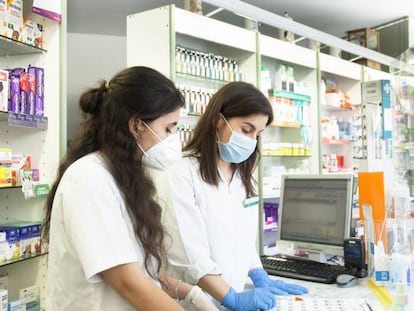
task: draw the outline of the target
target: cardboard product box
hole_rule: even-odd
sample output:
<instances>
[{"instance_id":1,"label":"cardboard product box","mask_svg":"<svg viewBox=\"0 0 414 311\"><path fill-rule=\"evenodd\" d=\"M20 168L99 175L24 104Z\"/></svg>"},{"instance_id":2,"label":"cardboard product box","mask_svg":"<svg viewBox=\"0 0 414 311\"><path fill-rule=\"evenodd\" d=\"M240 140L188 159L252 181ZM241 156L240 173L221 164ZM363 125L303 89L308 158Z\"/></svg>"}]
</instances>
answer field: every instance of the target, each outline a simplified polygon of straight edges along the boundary
<instances>
[{"instance_id":1,"label":"cardboard product box","mask_svg":"<svg viewBox=\"0 0 414 311\"><path fill-rule=\"evenodd\" d=\"M26 300L26 305L32 305L32 308L34 305L38 305L38 303L40 300L40 289L38 285L34 285L29 287L23 288L19 290L19 298L22 298Z\"/></svg>"},{"instance_id":2,"label":"cardboard product box","mask_svg":"<svg viewBox=\"0 0 414 311\"><path fill-rule=\"evenodd\" d=\"M34 75L34 85L35 89L34 96L34 115L41 116L45 115L44 114L44 68L40 67L29 66L27 70L29 74ZM31 96L29 92L29 97Z\"/></svg>"},{"instance_id":3,"label":"cardboard product box","mask_svg":"<svg viewBox=\"0 0 414 311\"><path fill-rule=\"evenodd\" d=\"M19 233L19 229L15 227L13 227L6 225L0 225L0 232L5 232L6 236L7 246L8 247L7 251L5 255L5 260L7 260L16 259L20 257L20 246Z\"/></svg>"},{"instance_id":4,"label":"cardboard product box","mask_svg":"<svg viewBox=\"0 0 414 311\"><path fill-rule=\"evenodd\" d=\"M391 97L391 84L390 80L378 80L374 81L362 82L362 99L363 103L367 103L381 105L382 113L382 137L384 140L391 139L392 135L392 120Z\"/></svg>"},{"instance_id":5,"label":"cardboard product box","mask_svg":"<svg viewBox=\"0 0 414 311\"><path fill-rule=\"evenodd\" d=\"M20 75L10 74L9 77L9 90L10 92L9 97L10 95L9 102L9 111L15 113L20 113L21 107L21 103L20 96L21 98L20 85Z\"/></svg>"},{"instance_id":6,"label":"cardboard product box","mask_svg":"<svg viewBox=\"0 0 414 311\"><path fill-rule=\"evenodd\" d=\"M20 248L20 257L29 256L32 254L31 244L31 226L29 225L24 225L20 226L15 226L19 228Z\"/></svg>"},{"instance_id":7,"label":"cardboard product box","mask_svg":"<svg viewBox=\"0 0 414 311\"><path fill-rule=\"evenodd\" d=\"M6 238L6 232L0 232L0 262L1 262L5 261L8 253L8 244ZM0 289L7 289L7 287L8 283L4 284L4 276L0 277ZM5 276L6 278L6 282L7 280L7 276Z\"/></svg>"},{"instance_id":8,"label":"cardboard product box","mask_svg":"<svg viewBox=\"0 0 414 311\"><path fill-rule=\"evenodd\" d=\"M8 290L6 289L1 289L0 292L0 311L7 311L8 297Z\"/></svg>"},{"instance_id":9,"label":"cardboard product box","mask_svg":"<svg viewBox=\"0 0 414 311\"><path fill-rule=\"evenodd\" d=\"M8 302L8 311L28 311L26 310L26 306L25 299L24 298L19 298Z\"/></svg>"},{"instance_id":10,"label":"cardboard product box","mask_svg":"<svg viewBox=\"0 0 414 311\"><path fill-rule=\"evenodd\" d=\"M7 0L0 0L0 35L7 36Z\"/></svg>"},{"instance_id":11,"label":"cardboard product box","mask_svg":"<svg viewBox=\"0 0 414 311\"><path fill-rule=\"evenodd\" d=\"M9 86L9 76L8 71L2 70L0 70L0 112L8 112L9 108L8 98Z\"/></svg>"},{"instance_id":12,"label":"cardboard product box","mask_svg":"<svg viewBox=\"0 0 414 311\"><path fill-rule=\"evenodd\" d=\"M6 36L14 40L18 41L23 42L22 34L23 28L23 0L7 0L6 11L7 17L6 15L7 21L7 32Z\"/></svg>"},{"instance_id":13,"label":"cardboard product box","mask_svg":"<svg viewBox=\"0 0 414 311\"><path fill-rule=\"evenodd\" d=\"M381 64L370 60L368 59L363 58L353 61L355 62L362 65L379 70L381 70Z\"/></svg>"},{"instance_id":14,"label":"cardboard product box","mask_svg":"<svg viewBox=\"0 0 414 311\"><path fill-rule=\"evenodd\" d=\"M30 114L30 110L28 98L29 88L29 75L26 73L21 73L20 76L20 113L23 114Z\"/></svg>"},{"instance_id":15,"label":"cardboard product box","mask_svg":"<svg viewBox=\"0 0 414 311\"><path fill-rule=\"evenodd\" d=\"M34 46L39 48L43 48L43 25L30 20L26 18L23 18L23 30L22 35L23 43Z\"/></svg>"},{"instance_id":16,"label":"cardboard product box","mask_svg":"<svg viewBox=\"0 0 414 311\"><path fill-rule=\"evenodd\" d=\"M31 226L31 247L32 253L40 254L41 252L41 223L39 222L33 222Z\"/></svg>"},{"instance_id":17,"label":"cardboard product box","mask_svg":"<svg viewBox=\"0 0 414 311\"><path fill-rule=\"evenodd\" d=\"M12 185L12 168L8 166L0 166L0 188L3 187L11 187Z\"/></svg>"}]
</instances>

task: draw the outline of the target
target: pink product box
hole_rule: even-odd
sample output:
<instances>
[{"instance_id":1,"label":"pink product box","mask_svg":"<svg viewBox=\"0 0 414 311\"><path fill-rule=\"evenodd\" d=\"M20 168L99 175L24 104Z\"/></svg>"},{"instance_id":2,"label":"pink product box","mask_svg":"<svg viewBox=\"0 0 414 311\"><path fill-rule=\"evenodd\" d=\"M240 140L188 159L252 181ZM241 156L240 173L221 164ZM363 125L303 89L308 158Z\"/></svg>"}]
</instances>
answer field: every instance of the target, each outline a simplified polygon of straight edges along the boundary
<instances>
[{"instance_id":1,"label":"pink product box","mask_svg":"<svg viewBox=\"0 0 414 311\"><path fill-rule=\"evenodd\" d=\"M34 113L32 114L39 116L43 116L44 114L44 68L40 67L29 66L28 68L28 72L29 74L34 76L34 85L35 91L33 95L34 97L34 110L33 108ZM29 101L31 100L30 97L30 90L29 93ZM31 89L31 85L30 88L28 89ZM29 80L30 82L30 77Z\"/></svg>"}]
</instances>

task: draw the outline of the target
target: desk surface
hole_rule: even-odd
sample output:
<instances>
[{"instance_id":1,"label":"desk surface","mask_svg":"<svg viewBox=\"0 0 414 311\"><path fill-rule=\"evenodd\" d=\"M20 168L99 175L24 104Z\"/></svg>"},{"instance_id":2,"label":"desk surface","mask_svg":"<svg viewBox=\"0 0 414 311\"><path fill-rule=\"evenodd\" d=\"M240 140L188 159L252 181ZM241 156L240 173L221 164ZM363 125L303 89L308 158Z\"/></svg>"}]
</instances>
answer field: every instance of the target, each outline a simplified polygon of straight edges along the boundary
<instances>
[{"instance_id":1,"label":"desk surface","mask_svg":"<svg viewBox=\"0 0 414 311\"><path fill-rule=\"evenodd\" d=\"M292 283L304 286L309 289L309 293L300 297L307 298L312 298L335 299L362 299L366 300L374 311L379 311L388 310L384 308L371 289L368 284L368 279L366 278L359 280L359 285L353 287L347 288L340 288L335 284L325 284L299 280L287 278L283 278L275 277L278 279L282 279L286 282Z\"/></svg>"}]
</instances>

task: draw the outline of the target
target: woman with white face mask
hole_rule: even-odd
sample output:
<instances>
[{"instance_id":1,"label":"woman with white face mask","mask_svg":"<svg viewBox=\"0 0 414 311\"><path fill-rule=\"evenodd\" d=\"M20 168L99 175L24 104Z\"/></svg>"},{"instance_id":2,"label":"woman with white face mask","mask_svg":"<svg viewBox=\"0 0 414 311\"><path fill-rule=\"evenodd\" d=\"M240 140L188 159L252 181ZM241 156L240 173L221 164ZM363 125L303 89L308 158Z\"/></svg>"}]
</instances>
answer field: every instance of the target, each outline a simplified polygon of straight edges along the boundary
<instances>
[{"instance_id":1,"label":"woman with white face mask","mask_svg":"<svg viewBox=\"0 0 414 311\"><path fill-rule=\"evenodd\" d=\"M273 120L272 108L268 100L260 91L250 84L242 82L232 82L220 89L212 98L194 131L193 137L184 150L184 158L174 164L166 171L170 188L158 193L160 197L165 203L165 226L171 237L172 246L168 250L168 259L177 276L189 283L198 285L213 298L214 303L221 309L242 311L255 310L269 310L275 306L277 294L302 294L307 292L306 288L270 278L263 269L256 248L256 239L258 228L258 200L252 175L259 156L257 141L259 135ZM251 277L254 288L245 290L246 277ZM185 310L193 310L191 306L184 304Z\"/></svg>"},{"instance_id":2,"label":"woman with white face mask","mask_svg":"<svg viewBox=\"0 0 414 311\"><path fill-rule=\"evenodd\" d=\"M175 128L184 99L182 95L170 80L155 70L145 67L131 67L120 72L108 82L102 81L99 87L89 89L80 97L80 107L86 117L60 166L46 204L46 216L43 228L43 240L49 251L46 296L46 309L55 311L66 310L88 311L165 310L173 311L184 310L177 303L175 298L184 298L197 303L203 295L198 288L167 276L161 272L166 253L164 229L161 222L161 208L155 199L155 186L144 169L144 165L164 167L180 156L175 135ZM167 157L162 157L161 149L169 153Z\"/></svg>"}]
</instances>

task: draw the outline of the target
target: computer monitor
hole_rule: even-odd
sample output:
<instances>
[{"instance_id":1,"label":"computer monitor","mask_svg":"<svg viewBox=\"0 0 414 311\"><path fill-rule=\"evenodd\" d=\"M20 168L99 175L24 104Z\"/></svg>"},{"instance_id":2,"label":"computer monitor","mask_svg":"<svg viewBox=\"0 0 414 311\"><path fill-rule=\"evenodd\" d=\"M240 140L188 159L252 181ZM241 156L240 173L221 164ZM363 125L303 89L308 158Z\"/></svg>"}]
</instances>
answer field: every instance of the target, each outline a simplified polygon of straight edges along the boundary
<instances>
[{"instance_id":1,"label":"computer monitor","mask_svg":"<svg viewBox=\"0 0 414 311\"><path fill-rule=\"evenodd\" d=\"M350 237L352 210L353 184L353 174L338 174L330 175L282 175L277 236L277 243L286 242L281 244L293 245L294 250L302 250L311 254L318 253L343 256L343 244L345 239Z\"/></svg>"}]
</instances>

